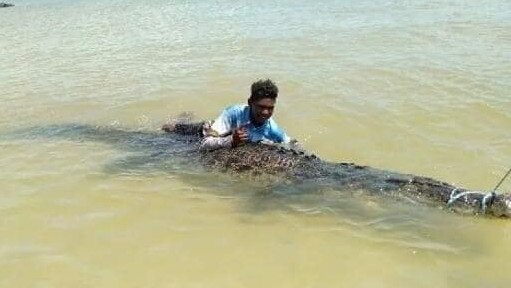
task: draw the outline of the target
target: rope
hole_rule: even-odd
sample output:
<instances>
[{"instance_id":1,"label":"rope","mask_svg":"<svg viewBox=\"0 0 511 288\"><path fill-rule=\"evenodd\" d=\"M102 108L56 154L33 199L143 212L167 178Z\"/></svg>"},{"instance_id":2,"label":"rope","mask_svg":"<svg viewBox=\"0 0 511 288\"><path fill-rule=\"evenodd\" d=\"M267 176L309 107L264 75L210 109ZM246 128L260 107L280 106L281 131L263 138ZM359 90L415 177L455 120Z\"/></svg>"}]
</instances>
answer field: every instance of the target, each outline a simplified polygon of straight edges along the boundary
<instances>
[{"instance_id":1,"label":"rope","mask_svg":"<svg viewBox=\"0 0 511 288\"><path fill-rule=\"evenodd\" d=\"M486 194L483 198L481 202L481 209L483 214L486 214L487 208L494 204L493 203L496 197L497 196L496 191L504 181L509 175L511 172L511 167L504 176L495 187L492 191Z\"/></svg>"},{"instance_id":2,"label":"rope","mask_svg":"<svg viewBox=\"0 0 511 288\"><path fill-rule=\"evenodd\" d=\"M460 192L456 194L457 191L461 189L461 188L456 187L458 188L454 188L450 194L450 197L447 203L447 206L450 207L460 198L465 196L465 201L468 201L467 195L474 194L481 194L480 192L476 191L466 191Z\"/></svg>"},{"instance_id":3,"label":"rope","mask_svg":"<svg viewBox=\"0 0 511 288\"><path fill-rule=\"evenodd\" d=\"M499 187L509 175L511 172L511 168L510 168L503 178L500 181L495 187L492 191L492 193L495 193L496 191Z\"/></svg>"},{"instance_id":4,"label":"rope","mask_svg":"<svg viewBox=\"0 0 511 288\"><path fill-rule=\"evenodd\" d=\"M465 201L469 201L467 196L471 194L484 194L484 193L477 191L464 191L457 193L456 192L461 189L459 188L454 188L450 194L450 197L447 203L447 206L450 207L459 199L463 197L465 197ZM486 214L487 210L493 203L496 197L497 196L495 192L490 192L485 194L481 201L481 210L482 214Z\"/></svg>"},{"instance_id":5,"label":"rope","mask_svg":"<svg viewBox=\"0 0 511 288\"><path fill-rule=\"evenodd\" d=\"M481 202L481 209L483 214L486 214L488 206L489 207L491 207L496 197L496 193L493 191L491 192L486 194L483 198Z\"/></svg>"},{"instance_id":6,"label":"rope","mask_svg":"<svg viewBox=\"0 0 511 288\"><path fill-rule=\"evenodd\" d=\"M487 210L494 202L497 195L496 191L504 181L511 173L511 169L509 169L503 178L499 182L491 192L487 193L483 197L481 201L481 207L482 214L486 214ZM477 191L464 191L457 193L461 188L456 187L451 191L449 199L446 206L450 207L459 199L462 197L465 197L465 201L468 201L467 195L472 194L485 194Z\"/></svg>"}]
</instances>

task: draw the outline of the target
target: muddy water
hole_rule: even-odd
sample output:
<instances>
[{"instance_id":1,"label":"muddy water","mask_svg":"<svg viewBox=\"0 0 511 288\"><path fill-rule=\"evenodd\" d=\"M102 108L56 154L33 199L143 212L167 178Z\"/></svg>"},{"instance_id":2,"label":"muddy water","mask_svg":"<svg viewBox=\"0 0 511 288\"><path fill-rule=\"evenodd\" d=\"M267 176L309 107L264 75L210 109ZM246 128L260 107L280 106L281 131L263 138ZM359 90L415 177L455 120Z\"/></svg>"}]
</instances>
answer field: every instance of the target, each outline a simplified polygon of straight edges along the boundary
<instances>
[{"instance_id":1,"label":"muddy water","mask_svg":"<svg viewBox=\"0 0 511 288\"><path fill-rule=\"evenodd\" d=\"M83 124L135 131L156 131L161 124L183 111L194 111L198 118L213 118L228 104L245 102L251 81L268 76L277 82L281 91L275 119L307 149L330 161L351 161L385 169L430 176L473 189L489 190L511 165L511 101L510 90L511 22L509 1L258 1L125 1L19 0L16 7L0 10L0 287L317 287L334 286L357 287L508 287L510 279L511 225L508 221L460 216L441 210L332 190L314 190L294 195L283 186L269 193L264 183L208 173L176 161L154 157L161 147L126 145L126 139L85 137L79 130L62 137L51 137L52 125ZM500 191L511 191L511 181L506 181ZM35 133L34 126L42 127L45 133Z\"/></svg>"}]
</instances>

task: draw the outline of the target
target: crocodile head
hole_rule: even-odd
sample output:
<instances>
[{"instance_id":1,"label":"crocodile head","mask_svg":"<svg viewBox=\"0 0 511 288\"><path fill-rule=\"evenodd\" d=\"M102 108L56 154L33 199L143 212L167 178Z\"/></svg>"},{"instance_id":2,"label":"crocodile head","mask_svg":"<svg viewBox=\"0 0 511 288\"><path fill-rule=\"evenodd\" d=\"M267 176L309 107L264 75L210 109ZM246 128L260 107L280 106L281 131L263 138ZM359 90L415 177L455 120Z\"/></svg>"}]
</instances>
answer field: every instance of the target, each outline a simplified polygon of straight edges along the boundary
<instances>
[{"instance_id":1,"label":"crocodile head","mask_svg":"<svg viewBox=\"0 0 511 288\"><path fill-rule=\"evenodd\" d=\"M503 194L497 195L497 196L494 201L489 212L493 215L498 217L502 217L511 218L511 193L507 193L509 194Z\"/></svg>"}]
</instances>

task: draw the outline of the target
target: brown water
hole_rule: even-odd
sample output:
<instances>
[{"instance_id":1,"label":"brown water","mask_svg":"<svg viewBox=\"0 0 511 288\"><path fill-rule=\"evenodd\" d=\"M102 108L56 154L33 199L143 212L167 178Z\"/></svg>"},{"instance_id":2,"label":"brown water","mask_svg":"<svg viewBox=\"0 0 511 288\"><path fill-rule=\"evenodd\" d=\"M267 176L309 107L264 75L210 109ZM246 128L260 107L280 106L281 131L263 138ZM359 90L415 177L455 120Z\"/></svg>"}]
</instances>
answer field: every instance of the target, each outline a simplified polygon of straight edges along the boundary
<instances>
[{"instance_id":1,"label":"brown water","mask_svg":"<svg viewBox=\"0 0 511 288\"><path fill-rule=\"evenodd\" d=\"M473 189L490 190L511 165L511 4L507 1L262 1L63 1L17 1L17 7L0 10L0 287L434 287L507 287L511 280L511 221L459 216L443 210L325 190L294 194L279 190L274 193L260 193L263 183L186 169L173 162L160 163L143 155L151 148L129 149L125 146L80 138L79 131L72 137L40 137L16 132L36 125L51 132L51 125L77 123L143 131L156 131L162 123L184 111L194 111L199 118L214 118L225 105L245 102L250 83L267 76L277 81L281 92L275 118L290 135L300 140L304 147L328 161L351 161L384 169L429 176ZM511 191L509 179L498 191ZM128 161L140 155L140 163Z\"/></svg>"}]
</instances>

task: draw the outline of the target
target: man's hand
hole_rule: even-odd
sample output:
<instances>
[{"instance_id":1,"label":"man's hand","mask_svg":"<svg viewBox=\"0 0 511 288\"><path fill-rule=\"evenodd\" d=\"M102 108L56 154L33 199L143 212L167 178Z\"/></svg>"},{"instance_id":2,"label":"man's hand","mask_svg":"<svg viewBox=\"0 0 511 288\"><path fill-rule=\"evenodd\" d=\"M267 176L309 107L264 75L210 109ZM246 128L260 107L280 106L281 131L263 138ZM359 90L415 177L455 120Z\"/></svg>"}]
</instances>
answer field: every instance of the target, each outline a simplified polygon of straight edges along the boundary
<instances>
[{"instance_id":1,"label":"man's hand","mask_svg":"<svg viewBox=\"0 0 511 288\"><path fill-rule=\"evenodd\" d=\"M248 137L248 132L246 128L245 127L242 127L235 129L232 134L232 147L236 147L241 145L247 142L249 138Z\"/></svg>"}]
</instances>

